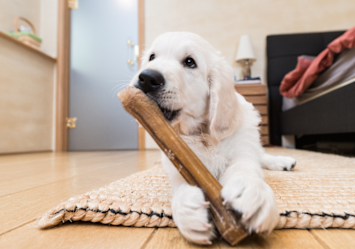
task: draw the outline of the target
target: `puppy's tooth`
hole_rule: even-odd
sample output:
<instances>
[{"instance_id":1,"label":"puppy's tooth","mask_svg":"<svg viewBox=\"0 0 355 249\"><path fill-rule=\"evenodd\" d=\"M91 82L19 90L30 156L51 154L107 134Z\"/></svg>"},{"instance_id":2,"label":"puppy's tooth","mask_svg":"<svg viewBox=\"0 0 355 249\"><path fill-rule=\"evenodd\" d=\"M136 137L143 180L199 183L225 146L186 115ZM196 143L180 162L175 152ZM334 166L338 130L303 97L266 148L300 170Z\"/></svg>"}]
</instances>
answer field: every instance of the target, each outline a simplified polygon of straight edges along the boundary
<instances>
[{"instance_id":1,"label":"puppy's tooth","mask_svg":"<svg viewBox=\"0 0 355 249\"><path fill-rule=\"evenodd\" d=\"M249 217L249 213L245 213L244 215L243 213L242 219L248 219Z\"/></svg>"},{"instance_id":2,"label":"puppy's tooth","mask_svg":"<svg viewBox=\"0 0 355 249\"><path fill-rule=\"evenodd\" d=\"M207 207L210 205L210 202L208 201L205 202L204 203L203 201L202 206Z\"/></svg>"},{"instance_id":3,"label":"puppy's tooth","mask_svg":"<svg viewBox=\"0 0 355 249\"><path fill-rule=\"evenodd\" d=\"M211 224L207 223L203 223L203 226L206 228L211 228L213 226Z\"/></svg>"},{"instance_id":4,"label":"puppy's tooth","mask_svg":"<svg viewBox=\"0 0 355 249\"><path fill-rule=\"evenodd\" d=\"M223 201L222 204L225 205L230 201L227 199Z\"/></svg>"},{"instance_id":5,"label":"puppy's tooth","mask_svg":"<svg viewBox=\"0 0 355 249\"><path fill-rule=\"evenodd\" d=\"M203 243L209 245L211 245L213 243L209 240L204 240Z\"/></svg>"}]
</instances>

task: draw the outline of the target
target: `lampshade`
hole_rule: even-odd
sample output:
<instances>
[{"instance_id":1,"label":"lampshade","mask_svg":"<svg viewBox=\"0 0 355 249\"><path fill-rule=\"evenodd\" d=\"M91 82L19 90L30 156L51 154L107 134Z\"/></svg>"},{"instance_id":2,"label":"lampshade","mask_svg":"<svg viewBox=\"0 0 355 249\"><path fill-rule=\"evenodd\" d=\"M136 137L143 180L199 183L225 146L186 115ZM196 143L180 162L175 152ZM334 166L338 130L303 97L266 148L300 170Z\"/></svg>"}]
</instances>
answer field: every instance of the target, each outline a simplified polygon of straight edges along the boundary
<instances>
[{"instance_id":1,"label":"lampshade","mask_svg":"<svg viewBox=\"0 0 355 249\"><path fill-rule=\"evenodd\" d=\"M238 50L236 58L236 61L240 61L248 59L252 62L256 60L252 47L251 42L248 35L242 35L240 39L240 41Z\"/></svg>"}]
</instances>

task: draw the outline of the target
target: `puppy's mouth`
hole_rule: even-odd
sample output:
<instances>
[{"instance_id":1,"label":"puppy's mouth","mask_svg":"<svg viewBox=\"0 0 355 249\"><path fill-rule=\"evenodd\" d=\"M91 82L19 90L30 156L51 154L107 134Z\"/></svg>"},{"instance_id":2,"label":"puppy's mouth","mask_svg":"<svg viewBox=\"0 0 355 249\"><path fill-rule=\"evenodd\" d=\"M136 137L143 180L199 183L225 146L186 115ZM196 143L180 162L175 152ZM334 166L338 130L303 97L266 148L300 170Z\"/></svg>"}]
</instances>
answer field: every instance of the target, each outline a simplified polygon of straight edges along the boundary
<instances>
[{"instance_id":1,"label":"puppy's mouth","mask_svg":"<svg viewBox=\"0 0 355 249\"><path fill-rule=\"evenodd\" d=\"M159 104L159 100L154 96L148 93L146 95L156 103L160 109L163 115L169 122L176 118L181 110L182 109L175 110L171 110L162 106Z\"/></svg>"},{"instance_id":2,"label":"puppy's mouth","mask_svg":"<svg viewBox=\"0 0 355 249\"><path fill-rule=\"evenodd\" d=\"M170 110L162 107L158 105L164 116L168 121L171 121L179 114L180 110Z\"/></svg>"}]
</instances>

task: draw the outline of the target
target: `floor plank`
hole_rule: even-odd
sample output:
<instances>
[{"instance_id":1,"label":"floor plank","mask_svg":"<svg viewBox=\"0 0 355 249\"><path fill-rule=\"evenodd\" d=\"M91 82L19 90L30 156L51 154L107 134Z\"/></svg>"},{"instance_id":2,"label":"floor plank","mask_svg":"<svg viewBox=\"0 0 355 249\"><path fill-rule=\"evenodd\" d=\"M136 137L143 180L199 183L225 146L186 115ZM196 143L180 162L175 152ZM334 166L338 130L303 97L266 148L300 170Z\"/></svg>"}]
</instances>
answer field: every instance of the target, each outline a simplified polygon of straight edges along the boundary
<instances>
[{"instance_id":1,"label":"floor plank","mask_svg":"<svg viewBox=\"0 0 355 249\"><path fill-rule=\"evenodd\" d=\"M10 160L4 160L3 157L5 156L0 156L0 167L6 174L0 176L2 179L6 179L7 176L11 176L8 174L16 174L20 173L24 171L29 171L38 169L51 163L60 163L69 162L75 159L87 158L91 158L106 154L108 152L85 153L81 153L72 152L68 153L60 153L57 156L56 153L52 153L42 154L37 157L32 156L32 158L16 158L12 157L12 159L6 158ZM120 151L116 153L121 153Z\"/></svg>"},{"instance_id":2,"label":"floor plank","mask_svg":"<svg viewBox=\"0 0 355 249\"><path fill-rule=\"evenodd\" d=\"M209 246L201 246L191 243L188 242L181 234L177 228L160 228L158 229L157 229L153 236L149 241L142 249L163 249L167 248L172 249L177 249L184 248L188 249L209 248L220 248L214 243L213 245Z\"/></svg>"},{"instance_id":3,"label":"floor plank","mask_svg":"<svg viewBox=\"0 0 355 249\"><path fill-rule=\"evenodd\" d=\"M268 249L298 249L302 248L307 249L320 249L324 247L313 237L309 231L306 230L288 229L285 230L276 230L272 232L269 236L264 237L257 235L253 235L247 238L240 242L237 246L233 247L229 246L225 241L220 241L219 245L221 249L231 248L246 249L261 249L259 248Z\"/></svg>"},{"instance_id":4,"label":"floor plank","mask_svg":"<svg viewBox=\"0 0 355 249\"><path fill-rule=\"evenodd\" d=\"M0 156L0 248L156 248L232 248L223 240L216 241L210 247L203 247L187 242L176 228L140 228L120 227L89 223L78 222L73 224L68 223L52 229L44 230L37 229L35 219L54 206L68 198L105 185L136 172L152 167L155 161L160 158L160 151L81 152L59 153L41 153ZM236 248L355 248L355 230L336 229L318 230L298 230L288 229L274 231L269 237L263 237L254 235L241 242Z\"/></svg>"},{"instance_id":5,"label":"floor plank","mask_svg":"<svg viewBox=\"0 0 355 249\"><path fill-rule=\"evenodd\" d=\"M355 230L339 229L325 229L327 230L313 229L315 230L311 230L312 235L326 248L333 249L341 248L344 249L348 249L355 248Z\"/></svg>"},{"instance_id":6,"label":"floor plank","mask_svg":"<svg viewBox=\"0 0 355 249\"><path fill-rule=\"evenodd\" d=\"M103 153L93 156L87 156L83 155L59 158L55 160L28 163L28 162L15 165L8 167L0 166L0 169L2 173L0 177L0 197L9 194L57 181L69 178L78 175L84 174L98 169L98 167L103 169L110 166L122 164L127 157L137 157L137 152L129 151L131 152L123 152L118 155L113 154Z\"/></svg>"},{"instance_id":7,"label":"floor plank","mask_svg":"<svg viewBox=\"0 0 355 249\"><path fill-rule=\"evenodd\" d=\"M28 249L37 248L59 248L64 249L69 248L81 248L90 249L103 248L107 249L111 248L134 249L142 247L154 230L154 228L133 228L127 227L109 226L101 224L78 222L71 224L65 224L51 229L43 230L37 229L34 222L21 227L0 237L0 248L24 248Z\"/></svg>"},{"instance_id":8,"label":"floor plank","mask_svg":"<svg viewBox=\"0 0 355 249\"><path fill-rule=\"evenodd\" d=\"M60 152L56 153L48 152L40 152L36 153L32 153L14 154L10 154L0 155L0 167L4 164L15 164L24 162L29 161L27 162L42 161L47 160L53 158L58 158L63 156L67 156L68 153L64 153Z\"/></svg>"},{"instance_id":9,"label":"floor plank","mask_svg":"<svg viewBox=\"0 0 355 249\"><path fill-rule=\"evenodd\" d=\"M31 221L45 213L49 209L73 196L81 194L93 189L98 188L119 179L130 175L133 173L152 167L154 163L159 157L160 153L155 151L140 154L125 159L124 163L102 168L98 165L98 169L88 173L70 178L58 181L12 194L0 197L0 220L5 222L0 222L0 234L2 234L21 225Z\"/></svg>"}]
</instances>

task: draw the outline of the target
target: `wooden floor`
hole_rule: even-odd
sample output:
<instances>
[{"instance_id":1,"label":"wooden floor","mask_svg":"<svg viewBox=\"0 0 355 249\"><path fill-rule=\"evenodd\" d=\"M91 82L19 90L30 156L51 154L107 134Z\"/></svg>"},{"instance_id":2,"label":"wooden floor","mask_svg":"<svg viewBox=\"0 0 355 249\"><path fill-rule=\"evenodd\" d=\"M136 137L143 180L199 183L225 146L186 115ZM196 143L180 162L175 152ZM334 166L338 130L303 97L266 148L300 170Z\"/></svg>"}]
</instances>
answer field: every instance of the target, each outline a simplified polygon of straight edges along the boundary
<instances>
[{"instance_id":1,"label":"wooden floor","mask_svg":"<svg viewBox=\"0 0 355 249\"><path fill-rule=\"evenodd\" d=\"M42 153L0 156L0 248L155 248L201 248L189 243L182 237L177 229L169 228L140 228L120 227L89 223L79 222L72 224L66 224L47 230L39 230L36 226L36 219L56 204L71 197L99 187L138 171L144 170L153 166L153 162L159 158L160 153L155 150L143 152L135 151L101 152ZM329 230L282 230L274 231L269 237L252 236L241 243L235 248L355 248L355 230L327 229ZM230 248L224 241L219 240L207 248Z\"/></svg>"}]
</instances>

